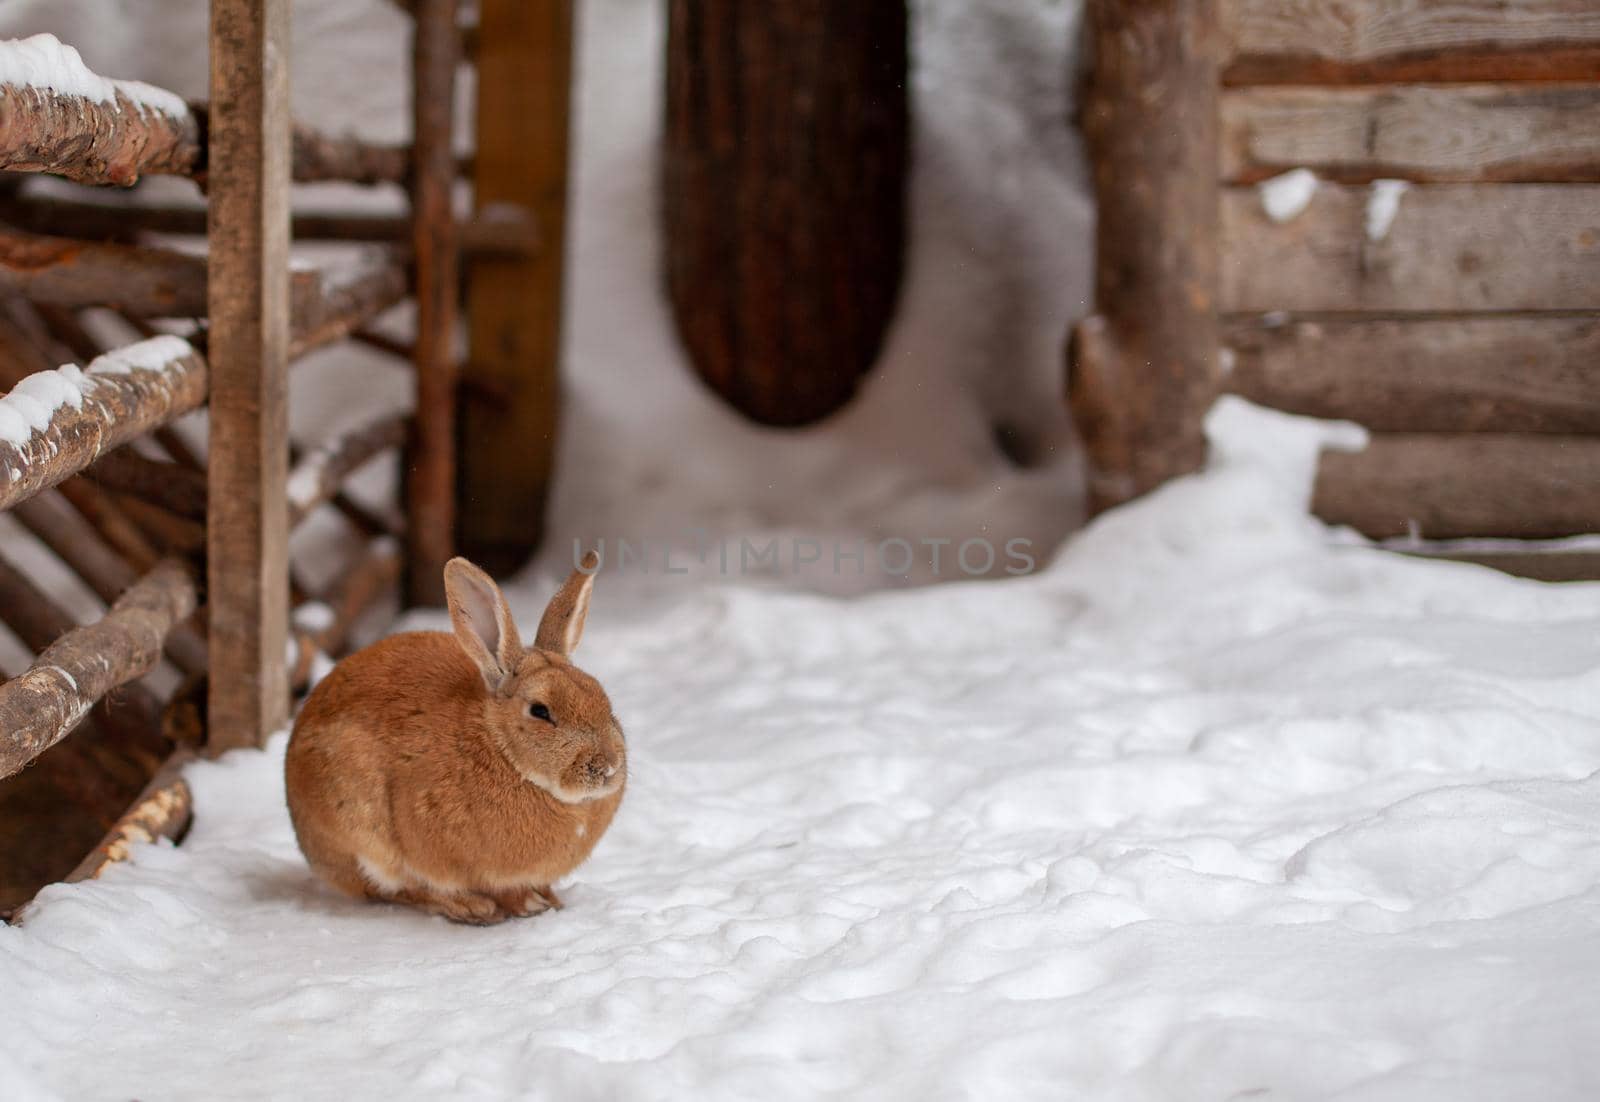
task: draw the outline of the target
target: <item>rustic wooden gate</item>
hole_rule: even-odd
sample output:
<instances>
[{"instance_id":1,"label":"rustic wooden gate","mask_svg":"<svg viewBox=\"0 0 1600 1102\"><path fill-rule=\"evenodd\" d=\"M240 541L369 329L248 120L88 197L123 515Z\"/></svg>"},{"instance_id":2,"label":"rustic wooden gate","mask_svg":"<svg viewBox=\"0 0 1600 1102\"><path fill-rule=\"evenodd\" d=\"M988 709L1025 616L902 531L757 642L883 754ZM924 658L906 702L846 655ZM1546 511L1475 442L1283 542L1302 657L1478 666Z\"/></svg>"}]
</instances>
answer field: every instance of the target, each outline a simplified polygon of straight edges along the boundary
<instances>
[{"instance_id":1,"label":"rustic wooden gate","mask_svg":"<svg viewBox=\"0 0 1600 1102\"><path fill-rule=\"evenodd\" d=\"M144 173L189 176L205 187L206 210L7 189L0 201L0 419L0 503L106 603L102 619L82 626L0 551L0 617L38 658L0 688L0 775L20 814L43 792L80 797L72 830L59 830L5 886L4 908L51 878L93 876L134 838L182 831L190 804L177 768L191 753L258 744L287 723L291 690L305 685L317 656L340 654L356 621L395 591L405 567L417 597L432 597L453 544L455 336L458 309L457 228L451 197L458 170L451 138L455 77L463 40L453 0L415 0L414 144L406 149L323 135L288 119L288 0L210 0L211 101L193 105L156 88L100 79L52 39L0 44L0 50L27 50L60 80L0 85L0 168L68 177L86 185L129 187ZM379 417L304 455L291 455L286 408L291 363L312 350L354 335L413 362L418 400L411 417ZM320 507L337 508L366 547L323 591L307 593L288 554L289 532ZM290 182L316 179L408 187L412 201L408 217L291 215ZM359 466L405 445L408 450L404 519L349 498L342 485ZM290 236L368 241L357 262L332 271L289 264ZM418 300L417 339L407 347L363 328L410 294ZM94 852L73 871L72 841L96 815L111 820L141 784L147 786ZM114 309L141 341L104 348L84 311ZM205 256L146 243L146 231L206 233ZM208 453L202 458L172 422L202 408L208 415ZM185 677L176 694L161 701L141 679L162 664ZM159 319L204 319L181 327Z\"/></svg>"}]
</instances>

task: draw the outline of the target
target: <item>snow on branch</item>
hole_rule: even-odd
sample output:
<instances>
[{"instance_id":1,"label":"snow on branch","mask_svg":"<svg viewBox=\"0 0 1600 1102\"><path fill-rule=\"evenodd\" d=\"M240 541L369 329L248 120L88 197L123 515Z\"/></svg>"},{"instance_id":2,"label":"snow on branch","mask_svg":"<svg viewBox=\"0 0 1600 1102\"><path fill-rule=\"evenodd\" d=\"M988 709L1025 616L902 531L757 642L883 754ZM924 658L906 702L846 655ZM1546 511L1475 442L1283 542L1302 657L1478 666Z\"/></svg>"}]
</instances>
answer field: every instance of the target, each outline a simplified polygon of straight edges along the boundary
<instances>
[{"instance_id":1,"label":"snow on branch","mask_svg":"<svg viewBox=\"0 0 1600 1102\"><path fill-rule=\"evenodd\" d=\"M143 172L194 175L203 163L199 121L180 96L144 83L104 79L87 68L76 50L45 33L24 39L0 42L0 169L53 172L84 183L132 185Z\"/></svg>"},{"instance_id":2,"label":"snow on branch","mask_svg":"<svg viewBox=\"0 0 1600 1102\"><path fill-rule=\"evenodd\" d=\"M0 400L0 509L7 508L80 471L111 450L203 404L208 387L205 360L189 343L175 336L162 335L98 356L84 371L72 365L29 375Z\"/></svg>"}]
</instances>

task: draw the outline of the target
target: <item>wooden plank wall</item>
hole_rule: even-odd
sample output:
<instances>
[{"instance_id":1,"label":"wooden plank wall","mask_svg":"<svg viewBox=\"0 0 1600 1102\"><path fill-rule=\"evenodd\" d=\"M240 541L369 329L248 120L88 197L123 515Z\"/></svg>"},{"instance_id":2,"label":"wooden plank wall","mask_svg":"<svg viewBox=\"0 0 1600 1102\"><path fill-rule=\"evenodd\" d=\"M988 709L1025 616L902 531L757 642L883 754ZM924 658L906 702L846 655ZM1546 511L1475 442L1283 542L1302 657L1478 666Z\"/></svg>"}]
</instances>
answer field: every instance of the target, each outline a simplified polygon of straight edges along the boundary
<instances>
[{"instance_id":1,"label":"wooden plank wall","mask_svg":"<svg viewBox=\"0 0 1600 1102\"><path fill-rule=\"evenodd\" d=\"M1600 241L1600 7L1587 0L1222 0L1225 48L1220 103L1219 297L1227 388L1269 406L1360 422L1376 434L1365 452L1324 455L1314 505L1324 517L1379 538L1558 537L1600 531ZM1266 215L1258 183L1296 168L1310 169L1319 181L1306 208L1281 222ZM1566 553L1559 574L1593 576L1596 564ZM1398 198L1391 220L1377 217L1374 181L1382 188ZM1528 571L1550 576L1546 562Z\"/></svg>"}]
</instances>

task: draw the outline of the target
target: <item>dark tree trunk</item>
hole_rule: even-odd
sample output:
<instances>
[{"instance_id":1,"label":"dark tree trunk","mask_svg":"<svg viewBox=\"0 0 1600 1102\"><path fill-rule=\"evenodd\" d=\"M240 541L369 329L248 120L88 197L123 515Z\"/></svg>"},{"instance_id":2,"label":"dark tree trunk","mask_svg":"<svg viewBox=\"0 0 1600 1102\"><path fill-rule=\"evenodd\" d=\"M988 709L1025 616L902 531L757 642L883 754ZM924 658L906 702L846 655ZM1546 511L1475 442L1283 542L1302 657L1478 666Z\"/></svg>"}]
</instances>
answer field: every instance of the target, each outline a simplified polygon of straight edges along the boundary
<instances>
[{"instance_id":1,"label":"dark tree trunk","mask_svg":"<svg viewBox=\"0 0 1600 1102\"><path fill-rule=\"evenodd\" d=\"M672 0L669 10L665 192L666 278L677 325L698 375L741 412L762 423L796 426L824 417L846 403L880 350L895 304L902 266L908 150L907 18L904 0L793 0L775 5L728 0Z\"/></svg>"}]
</instances>

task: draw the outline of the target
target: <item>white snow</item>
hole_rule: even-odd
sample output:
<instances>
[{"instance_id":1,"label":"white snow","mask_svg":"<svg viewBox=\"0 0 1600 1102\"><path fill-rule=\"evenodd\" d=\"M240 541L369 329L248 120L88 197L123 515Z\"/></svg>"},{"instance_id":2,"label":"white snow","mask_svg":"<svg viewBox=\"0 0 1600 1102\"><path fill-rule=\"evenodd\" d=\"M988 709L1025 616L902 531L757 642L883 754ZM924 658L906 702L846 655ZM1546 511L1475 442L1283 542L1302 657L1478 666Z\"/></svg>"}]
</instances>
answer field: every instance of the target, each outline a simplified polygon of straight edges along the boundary
<instances>
[{"instance_id":1,"label":"white snow","mask_svg":"<svg viewBox=\"0 0 1600 1102\"><path fill-rule=\"evenodd\" d=\"M83 62L78 50L61 42L54 35L43 33L24 38L0 41L0 85L42 88L61 95L82 97L96 103L116 104L118 92L142 109L151 109L179 118L187 117L188 109L183 99L170 91L137 81L107 79L92 72Z\"/></svg>"},{"instance_id":2,"label":"white snow","mask_svg":"<svg viewBox=\"0 0 1600 1102\"><path fill-rule=\"evenodd\" d=\"M1365 225L1367 240L1377 242L1385 239L1397 215L1402 197L1411 186L1408 181L1393 179L1379 179L1372 182L1367 203Z\"/></svg>"},{"instance_id":3,"label":"white snow","mask_svg":"<svg viewBox=\"0 0 1600 1102\"><path fill-rule=\"evenodd\" d=\"M0 1071L15 1097L666 1097L1591 1098L1600 1086L1592 1045L1600 984L1600 585L1542 586L1470 566L1418 561L1340 542L1303 512L1312 455L1329 430L1227 401L1212 418L1221 443L1213 469L1098 520L1040 574L838 600L746 586L682 583L653 611L630 610L602 575L580 659L606 684L629 731L632 783L615 826L565 888L565 911L486 930L342 899L315 883L292 842L279 779L283 743L192 768L197 824L182 847L146 846L98 883L46 889L20 926L0 931ZM548 588L513 589L521 622L531 628Z\"/></svg>"},{"instance_id":4,"label":"white snow","mask_svg":"<svg viewBox=\"0 0 1600 1102\"><path fill-rule=\"evenodd\" d=\"M26 377L0 398L0 440L19 448L25 447L34 433L46 431L55 412L64 406L80 409L83 401L83 373L74 365L64 365L57 369L39 372Z\"/></svg>"},{"instance_id":5,"label":"white snow","mask_svg":"<svg viewBox=\"0 0 1600 1102\"><path fill-rule=\"evenodd\" d=\"M1283 223L1292 220L1306 209L1314 197L1318 182L1314 172L1305 168L1297 168L1261 182L1258 186L1258 192L1263 210L1274 222Z\"/></svg>"},{"instance_id":6,"label":"white snow","mask_svg":"<svg viewBox=\"0 0 1600 1102\"><path fill-rule=\"evenodd\" d=\"M164 370L175 361L194 354L196 350L187 341L175 335L163 334L135 342L103 354L92 360L87 369L87 374L128 374L136 370Z\"/></svg>"}]
</instances>

